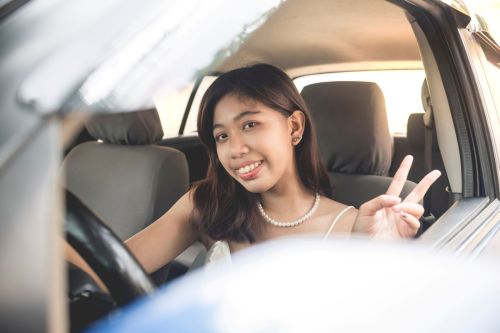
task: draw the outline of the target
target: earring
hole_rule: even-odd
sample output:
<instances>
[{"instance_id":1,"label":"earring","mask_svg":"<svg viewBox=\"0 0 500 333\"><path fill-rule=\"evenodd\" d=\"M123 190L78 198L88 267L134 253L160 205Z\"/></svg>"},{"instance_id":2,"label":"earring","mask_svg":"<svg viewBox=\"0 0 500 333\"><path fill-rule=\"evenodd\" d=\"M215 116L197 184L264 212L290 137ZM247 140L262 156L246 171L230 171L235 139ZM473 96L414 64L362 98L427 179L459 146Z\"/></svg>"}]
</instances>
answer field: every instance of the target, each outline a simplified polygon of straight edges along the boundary
<instances>
[{"instance_id":1,"label":"earring","mask_svg":"<svg viewBox=\"0 0 500 333\"><path fill-rule=\"evenodd\" d=\"M297 136L299 137L294 137L292 138L292 142L296 144L302 139L302 136Z\"/></svg>"}]
</instances>

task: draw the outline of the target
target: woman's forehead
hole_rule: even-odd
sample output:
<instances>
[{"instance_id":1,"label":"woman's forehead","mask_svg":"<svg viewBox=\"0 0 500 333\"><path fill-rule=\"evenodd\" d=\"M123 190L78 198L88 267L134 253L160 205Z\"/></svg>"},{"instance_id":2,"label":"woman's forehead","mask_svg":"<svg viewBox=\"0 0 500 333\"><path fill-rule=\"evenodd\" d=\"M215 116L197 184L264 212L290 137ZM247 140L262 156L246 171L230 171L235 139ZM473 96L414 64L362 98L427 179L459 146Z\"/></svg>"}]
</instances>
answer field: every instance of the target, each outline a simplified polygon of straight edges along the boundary
<instances>
[{"instance_id":1,"label":"woman's forehead","mask_svg":"<svg viewBox=\"0 0 500 333\"><path fill-rule=\"evenodd\" d=\"M215 106L214 111L213 123L222 123L226 122L231 121L236 117L243 112L252 111L250 112L257 111L266 113L273 110L266 106L262 103L252 98L238 95L234 94L223 96Z\"/></svg>"},{"instance_id":2,"label":"woman's forehead","mask_svg":"<svg viewBox=\"0 0 500 333\"><path fill-rule=\"evenodd\" d=\"M226 104L237 104L248 107L255 107L259 104L261 104L259 101L253 98L243 94L239 93L231 93L222 97L217 103L215 107L216 110L221 103Z\"/></svg>"}]
</instances>

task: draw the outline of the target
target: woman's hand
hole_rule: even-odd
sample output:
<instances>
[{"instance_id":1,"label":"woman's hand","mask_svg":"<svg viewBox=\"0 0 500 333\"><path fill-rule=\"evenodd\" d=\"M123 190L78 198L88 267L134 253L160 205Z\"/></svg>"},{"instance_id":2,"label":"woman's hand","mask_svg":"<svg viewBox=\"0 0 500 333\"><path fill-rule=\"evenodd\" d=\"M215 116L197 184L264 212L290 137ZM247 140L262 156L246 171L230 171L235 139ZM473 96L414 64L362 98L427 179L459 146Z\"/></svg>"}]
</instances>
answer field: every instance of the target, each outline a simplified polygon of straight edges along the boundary
<instances>
[{"instance_id":1,"label":"woman's hand","mask_svg":"<svg viewBox=\"0 0 500 333\"><path fill-rule=\"evenodd\" d=\"M441 174L439 170L434 170L426 175L417 185L411 193L402 201L399 196L406 180L414 158L409 154L403 160L390 185L385 195L382 195L364 203L359 209L356 219L353 226L353 232L371 234L374 238L389 239L397 239L413 237L417 232L420 226L419 218L423 215L424 209L420 202L430 187Z\"/></svg>"}]
</instances>

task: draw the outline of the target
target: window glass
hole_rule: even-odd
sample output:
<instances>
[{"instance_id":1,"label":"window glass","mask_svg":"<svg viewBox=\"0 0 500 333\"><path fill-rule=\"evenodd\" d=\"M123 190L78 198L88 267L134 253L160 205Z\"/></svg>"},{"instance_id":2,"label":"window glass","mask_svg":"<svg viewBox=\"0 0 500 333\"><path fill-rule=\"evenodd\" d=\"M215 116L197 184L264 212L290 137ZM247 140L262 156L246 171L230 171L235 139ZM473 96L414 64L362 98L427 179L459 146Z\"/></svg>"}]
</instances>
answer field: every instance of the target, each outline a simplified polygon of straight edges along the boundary
<instances>
[{"instance_id":1,"label":"window glass","mask_svg":"<svg viewBox=\"0 0 500 333\"><path fill-rule=\"evenodd\" d=\"M494 102L496 107L498 120L500 121L500 68L498 63L486 62L486 74L490 88L490 91L494 99Z\"/></svg>"},{"instance_id":2,"label":"window glass","mask_svg":"<svg viewBox=\"0 0 500 333\"><path fill-rule=\"evenodd\" d=\"M388 115L390 132L394 135L406 135L407 120L411 113L423 112L421 101L421 86L425 77L424 70L387 70L383 71L364 71L320 74L303 76L294 80L300 92L304 86L319 82L336 81L365 81L377 83L384 93ZM155 97L155 103L160 115L164 132L164 137L170 137L178 135L182 118L194 84L194 83L167 95ZM184 132L187 135L196 134L196 122L199 106L204 93L217 77L215 76L207 76L202 81L198 89L190 109Z\"/></svg>"},{"instance_id":3,"label":"window glass","mask_svg":"<svg viewBox=\"0 0 500 333\"><path fill-rule=\"evenodd\" d=\"M498 44L500 41L500 20L498 20L500 13L500 0L468 0L467 4L474 12L479 14L486 22L488 26L488 30Z\"/></svg>"},{"instance_id":4,"label":"window glass","mask_svg":"<svg viewBox=\"0 0 500 333\"><path fill-rule=\"evenodd\" d=\"M179 130L188 100L195 83L191 83L177 90L173 89L166 94L161 94L154 97L155 106L158 111L163 129L164 133L164 138L178 136Z\"/></svg>"},{"instance_id":5,"label":"window glass","mask_svg":"<svg viewBox=\"0 0 500 333\"><path fill-rule=\"evenodd\" d=\"M389 125L389 129L392 134L398 136L406 136L407 119L411 113L419 113L424 112L421 100L421 88L425 75L424 70L385 70L381 71L364 71L352 72L332 73L312 75L300 77L294 80L299 92L307 85L319 82L338 81L355 81L376 82L384 94L388 116Z\"/></svg>"},{"instance_id":6,"label":"window glass","mask_svg":"<svg viewBox=\"0 0 500 333\"><path fill-rule=\"evenodd\" d=\"M194 82L191 83L180 89L174 90L166 94L155 96L154 101L159 114L164 133L164 138L174 137L179 135L180 128L183 116L191 94L194 87ZM201 81L190 109L184 132L186 135L196 134L196 123L199 106L204 93L216 78L216 76L206 76Z\"/></svg>"},{"instance_id":7,"label":"window glass","mask_svg":"<svg viewBox=\"0 0 500 333\"><path fill-rule=\"evenodd\" d=\"M202 97L210 85L214 82L217 77L215 76L207 76L203 78L198 89L190 109L184 132L184 134L188 135L192 135L197 133L197 116Z\"/></svg>"},{"instance_id":8,"label":"window glass","mask_svg":"<svg viewBox=\"0 0 500 333\"><path fill-rule=\"evenodd\" d=\"M492 103L489 108L490 121L489 121L492 132L492 138L495 142L494 144L496 148L500 147L500 77L500 64L492 59L488 59L488 61L485 61L485 73L488 83L487 87L490 91L488 92L492 97ZM495 158L496 158L497 170L500 171L500 157L498 149L494 150ZM482 93L486 95L488 93L484 92ZM484 50L487 52L490 50Z\"/></svg>"}]
</instances>

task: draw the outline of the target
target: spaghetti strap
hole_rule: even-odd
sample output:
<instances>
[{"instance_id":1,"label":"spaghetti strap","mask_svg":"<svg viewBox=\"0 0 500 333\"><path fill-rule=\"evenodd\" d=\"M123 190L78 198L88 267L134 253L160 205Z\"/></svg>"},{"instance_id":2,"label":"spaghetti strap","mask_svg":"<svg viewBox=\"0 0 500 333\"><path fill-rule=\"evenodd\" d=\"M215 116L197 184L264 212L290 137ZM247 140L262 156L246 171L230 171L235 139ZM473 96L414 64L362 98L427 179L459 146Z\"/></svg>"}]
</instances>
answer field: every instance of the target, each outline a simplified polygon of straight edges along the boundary
<instances>
[{"instance_id":1,"label":"spaghetti strap","mask_svg":"<svg viewBox=\"0 0 500 333\"><path fill-rule=\"evenodd\" d=\"M337 222L338 222L345 212L346 212L350 209L355 207L351 206L347 206L339 213L333 221L328 230L323 238L323 239L327 239Z\"/></svg>"}]
</instances>

